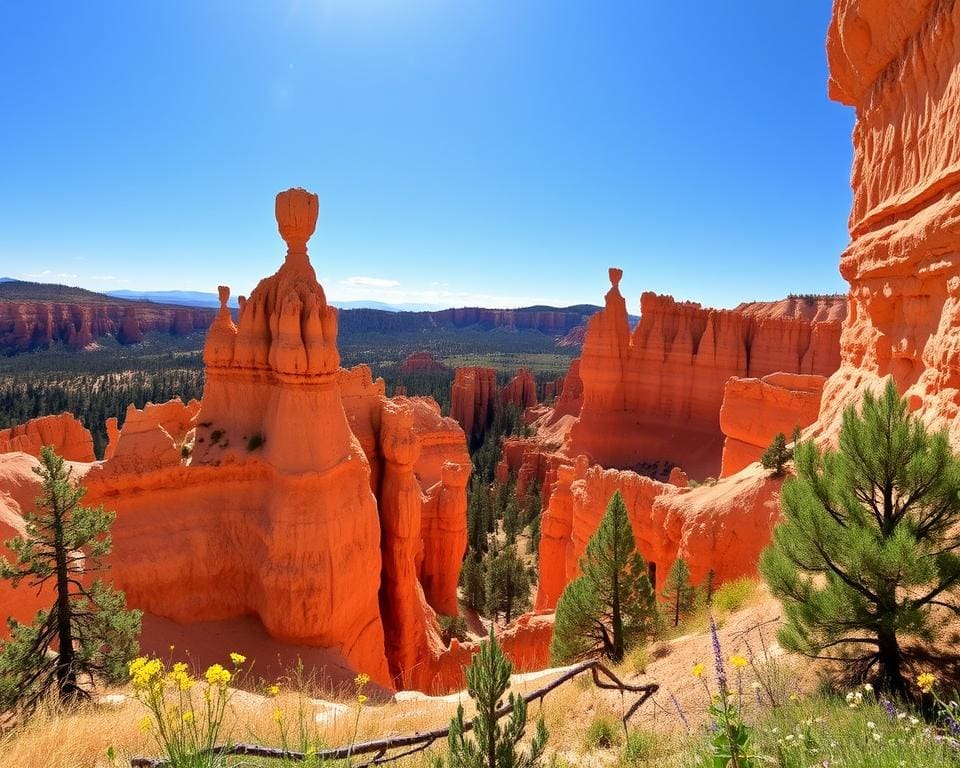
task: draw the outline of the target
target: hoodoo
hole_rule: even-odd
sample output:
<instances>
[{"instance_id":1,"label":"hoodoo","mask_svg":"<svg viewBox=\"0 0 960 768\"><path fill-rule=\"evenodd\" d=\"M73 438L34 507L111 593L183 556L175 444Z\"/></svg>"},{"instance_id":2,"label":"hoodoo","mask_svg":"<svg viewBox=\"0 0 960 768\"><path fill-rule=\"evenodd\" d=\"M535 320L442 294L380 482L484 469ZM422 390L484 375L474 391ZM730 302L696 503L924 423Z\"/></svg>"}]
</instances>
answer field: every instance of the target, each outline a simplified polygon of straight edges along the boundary
<instances>
[{"instance_id":1,"label":"hoodoo","mask_svg":"<svg viewBox=\"0 0 960 768\"><path fill-rule=\"evenodd\" d=\"M220 287L221 308L208 333L204 351L206 381L202 402L184 405L178 401L129 410L122 431L113 427L107 461L84 468L89 501L117 510L111 574L131 605L158 619L185 625L257 616L268 634L280 643L332 649L354 670L366 672L386 686L432 688L460 682L441 645L434 609L456 613L456 575L466 547L466 486L471 466L462 429L429 398L386 398L382 379L374 381L367 366L340 369L337 345L337 310L328 304L306 250L318 218L318 197L299 188L278 194L275 217L288 251L278 272L260 282L248 299L241 298L237 323L227 308L229 288Z\"/></svg>"}]
</instances>

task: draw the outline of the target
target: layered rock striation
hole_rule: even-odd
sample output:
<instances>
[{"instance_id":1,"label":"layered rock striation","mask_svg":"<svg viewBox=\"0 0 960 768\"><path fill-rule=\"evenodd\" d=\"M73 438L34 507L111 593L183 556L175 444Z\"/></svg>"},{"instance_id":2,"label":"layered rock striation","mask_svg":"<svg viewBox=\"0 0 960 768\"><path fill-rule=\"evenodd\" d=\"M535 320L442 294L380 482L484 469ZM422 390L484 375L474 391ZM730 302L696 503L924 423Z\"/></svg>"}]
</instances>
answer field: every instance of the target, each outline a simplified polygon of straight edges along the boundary
<instances>
[{"instance_id":1,"label":"layered rock striation","mask_svg":"<svg viewBox=\"0 0 960 768\"><path fill-rule=\"evenodd\" d=\"M825 377L812 375L775 373L759 378L731 378L726 383L720 415L720 426L725 438L720 476L725 477L735 473L759 459L778 433L783 433L789 441L795 429L802 429L814 423L818 418Z\"/></svg>"},{"instance_id":2,"label":"layered rock striation","mask_svg":"<svg viewBox=\"0 0 960 768\"><path fill-rule=\"evenodd\" d=\"M207 329L215 316L215 311L210 309L137 302L108 297L92 292L55 286L10 282L0 287L0 354L9 354L47 348L58 343L73 349L81 349L106 336L114 336L122 345L140 342L146 333L153 331L179 336ZM53 297L64 292L68 294L61 300Z\"/></svg>"},{"instance_id":3,"label":"layered rock striation","mask_svg":"<svg viewBox=\"0 0 960 768\"><path fill-rule=\"evenodd\" d=\"M92 435L70 412L33 419L23 424L0 431L0 453L21 452L38 458L41 447L48 445L53 447L59 455L70 461L81 462L91 462L95 460Z\"/></svg>"},{"instance_id":4,"label":"layered rock striation","mask_svg":"<svg viewBox=\"0 0 960 768\"><path fill-rule=\"evenodd\" d=\"M852 207L849 219L850 243L841 256L840 271L850 284L850 313L841 338L841 368L825 385L819 428L827 434L837 431L841 409L857 401L865 388L877 387L890 376L926 422L947 428L954 446L960 445L960 261L960 146L955 140L960 122L960 7L956 3L922 0L893 4L871 0L837 0L827 39L831 97L857 111L853 134Z\"/></svg>"}]
</instances>

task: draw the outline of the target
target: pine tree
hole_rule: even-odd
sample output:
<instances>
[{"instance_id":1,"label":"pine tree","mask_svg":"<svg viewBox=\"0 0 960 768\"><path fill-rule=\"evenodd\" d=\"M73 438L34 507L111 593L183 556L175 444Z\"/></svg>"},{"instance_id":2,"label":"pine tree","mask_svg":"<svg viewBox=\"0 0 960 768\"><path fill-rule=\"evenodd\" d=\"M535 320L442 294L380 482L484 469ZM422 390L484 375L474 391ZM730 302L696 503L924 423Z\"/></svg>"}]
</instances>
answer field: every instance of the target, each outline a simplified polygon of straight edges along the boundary
<instances>
[{"instance_id":1,"label":"pine tree","mask_svg":"<svg viewBox=\"0 0 960 768\"><path fill-rule=\"evenodd\" d=\"M764 469L773 470L774 477L783 475L785 465L792 457L792 452L787 446L785 434L780 431L774 438L771 444L764 452L761 457L760 461Z\"/></svg>"},{"instance_id":2,"label":"pine tree","mask_svg":"<svg viewBox=\"0 0 960 768\"><path fill-rule=\"evenodd\" d=\"M601 652L613 661L622 661L626 648L657 633L661 622L655 594L649 578L646 564L636 548L624 501L618 490L612 497L598 529L588 543L580 564L581 576L567 585L557 604L553 639L551 645L551 658L560 663Z\"/></svg>"},{"instance_id":3,"label":"pine tree","mask_svg":"<svg viewBox=\"0 0 960 768\"><path fill-rule=\"evenodd\" d=\"M519 753L517 749L526 732L527 706L524 699L511 691L508 702L513 709L502 729L496 714L503 705L502 698L509 685L511 667L496 640L492 623L489 639L482 642L480 650L474 657L466 673L468 694L476 703L476 714L473 720L473 739L467 739L463 705L458 706L456 717L452 720L448 737L448 753L445 764L450 768L532 768L539 765L547 742L548 734L542 715L538 720L534 737L526 754Z\"/></svg>"},{"instance_id":4,"label":"pine tree","mask_svg":"<svg viewBox=\"0 0 960 768\"><path fill-rule=\"evenodd\" d=\"M507 502L503 514L503 526L505 535L508 542L515 542L516 538L522 527L521 514L519 503L515 497L511 497Z\"/></svg>"},{"instance_id":5,"label":"pine tree","mask_svg":"<svg viewBox=\"0 0 960 768\"><path fill-rule=\"evenodd\" d=\"M673 626L677 626L682 616L690 612L693 608L696 592L690 581L689 570L683 558L677 558L674 563L666 579L663 592L661 594L673 615Z\"/></svg>"},{"instance_id":6,"label":"pine tree","mask_svg":"<svg viewBox=\"0 0 960 768\"><path fill-rule=\"evenodd\" d=\"M488 490L480 478L475 476L470 483L468 497L467 522L469 547L473 552L482 553L486 551L488 546L488 534L492 532L494 523L492 507Z\"/></svg>"},{"instance_id":7,"label":"pine tree","mask_svg":"<svg viewBox=\"0 0 960 768\"><path fill-rule=\"evenodd\" d=\"M865 395L860 413L854 406L844 412L838 450L822 450L811 442L801 443L794 452L797 475L783 486L781 504L784 521L775 527L772 545L762 554L760 568L774 595L782 601L787 620L779 636L784 647L813 657L846 660L858 679L877 673L878 687L903 696L908 690L903 672L905 640L929 643L936 633L930 617L934 606L959 614L960 550L960 461L952 454L945 432L929 433L889 382L882 396Z\"/></svg>"},{"instance_id":8,"label":"pine tree","mask_svg":"<svg viewBox=\"0 0 960 768\"><path fill-rule=\"evenodd\" d=\"M497 553L492 553L486 571L486 615L495 621L501 613L508 624L516 614L530 607L530 576L517 554L515 546L509 545Z\"/></svg>"},{"instance_id":9,"label":"pine tree","mask_svg":"<svg viewBox=\"0 0 960 768\"><path fill-rule=\"evenodd\" d=\"M478 553L470 552L464 561L460 576L460 583L464 604L469 608L476 611L484 610L486 599L486 585L484 561Z\"/></svg>"},{"instance_id":10,"label":"pine tree","mask_svg":"<svg viewBox=\"0 0 960 768\"><path fill-rule=\"evenodd\" d=\"M108 554L112 545L108 530L116 514L80 505L86 489L72 482L72 472L50 446L41 448L40 465L34 470L42 480L42 494L37 500L37 510L25 514L26 534L6 542L16 556L15 563L0 557L0 575L16 587L22 582L34 589L50 585L55 599L50 609L40 611L30 626L10 621L11 637L0 649L0 710L16 706L31 710L46 693L54 690L61 701L67 702L89 696L83 685L98 675L115 682L125 678L126 662L137 654L141 612L125 610L124 594L98 580L89 583L89 575L101 569L100 558Z\"/></svg>"}]
</instances>

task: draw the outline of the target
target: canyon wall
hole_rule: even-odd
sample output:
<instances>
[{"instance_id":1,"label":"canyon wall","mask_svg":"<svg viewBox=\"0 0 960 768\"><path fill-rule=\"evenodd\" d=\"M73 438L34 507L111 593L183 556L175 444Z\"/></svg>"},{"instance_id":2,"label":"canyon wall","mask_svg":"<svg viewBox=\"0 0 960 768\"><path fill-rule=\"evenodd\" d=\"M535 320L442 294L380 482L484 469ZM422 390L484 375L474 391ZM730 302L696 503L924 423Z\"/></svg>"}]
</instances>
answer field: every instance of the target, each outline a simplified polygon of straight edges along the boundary
<instances>
[{"instance_id":1,"label":"canyon wall","mask_svg":"<svg viewBox=\"0 0 960 768\"><path fill-rule=\"evenodd\" d=\"M842 334L841 368L825 385L819 428L824 433L836 433L842 408L857 401L865 388L879 387L884 377L891 377L926 423L947 428L954 446L960 447L960 218L960 94L960 4L938 0L911 0L896 4L872 0L837 0L827 39L831 97L857 111L853 134L852 207L849 219L850 243L841 256L840 271L850 284L850 313Z\"/></svg>"},{"instance_id":2,"label":"canyon wall","mask_svg":"<svg viewBox=\"0 0 960 768\"><path fill-rule=\"evenodd\" d=\"M142 340L145 333L155 331L180 336L207 329L216 314L215 310L112 299L108 300L98 294L83 292L99 299L95 301L82 298L77 300L55 301L6 298L0 290L0 353L9 354L46 348L56 343L61 343L72 349L80 349L105 336L113 336L122 344L136 343ZM5 284L9 292L20 283ZM36 286L40 288L59 288L56 286Z\"/></svg>"},{"instance_id":3,"label":"canyon wall","mask_svg":"<svg viewBox=\"0 0 960 768\"><path fill-rule=\"evenodd\" d=\"M590 318L579 369L584 395L578 421L571 427L569 455L583 453L604 467L641 468L654 462L660 466L679 465L693 477L715 476L720 473L723 436L718 422L725 384L730 377L760 377L775 372L827 376L839 366L840 299L823 299L827 304L809 321L800 310L803 301L769 316L755 310L715 310L649 293L641 295L641 322L630 332L625 302L618 289L622 271L610 269L611 287L605 298L605 309Z\"/></svg>"},{"instance_id":4,"label":"canyon wall","mask_svg":"<svg viewBox=\"0 0 960 768\"><path fill-rule=\"evenodd\" d=\"M579 574L579 562L589 540L599 526L611 497L619 490L626 505L637 548L647 562L659 592L670 569L679 556L688 563L693 584L702 584L711 570L717 583L755 573L758 556L766 545L779 514L778 495L781 481L755 465L730 479L694 488L683 486L681 477L668 484L628 471L602 468L581 455L572 462L562 462L556 468L556 480L542 519L540 554L541 569L535 606L540 611L554 608L565 586Z\"/></svg>"},{"instance_id":5,"label":"canyon wall","mask_svg":"<svg viewBox=\"0 0 960 768\"><path fill-rule=\"evenodd\" d=\"M790 442L795 428L804 428L817 421L825 378L821 376L799 374L775 373L759 378L731 378L726 382L720 416L720 428L725 436L720 477L726 477L739 471L751 463L759 460L776 435L782 432Z\"/></svg>"}]
</instances>

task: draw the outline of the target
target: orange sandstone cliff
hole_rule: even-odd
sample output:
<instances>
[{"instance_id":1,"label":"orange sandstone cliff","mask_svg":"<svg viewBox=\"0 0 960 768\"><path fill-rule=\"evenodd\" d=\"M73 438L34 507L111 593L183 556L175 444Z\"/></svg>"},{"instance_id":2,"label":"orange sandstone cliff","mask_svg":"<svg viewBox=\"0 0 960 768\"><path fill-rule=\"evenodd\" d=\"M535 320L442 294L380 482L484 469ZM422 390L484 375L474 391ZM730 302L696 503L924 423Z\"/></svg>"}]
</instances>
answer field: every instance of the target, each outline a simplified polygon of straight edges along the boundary
<instances>
[{"instance_id":1,"label":"orange sandstone cliff","mask_svg":"<svg viewBox=\"0 0 960 768\"><path fill-rule=\"evenodd\" d=\"M60 456L70 461L83 462L91 462L95 460L92 436L79 420L69 413L35 418L23 424L0 431L0 453L23 452L35 457L39 456L40 448L46 445L52 446Z\"/></svg>"},{"instance_id":2,"label":"orange sandstone cliff","mask_svg":"<svg viewBox=\"0 0 960 768\"><path fill-rule=\"evenodd\" d=\"M645 292L641 299L641 319L631 334L625 304L618 287L622 271L610 269L611 288L605 299L605 309L590 318L579 368L584 394L583 406L570 434L570 455L583 453L604 467L631 468L657 462L680 466L694 478L720 474L723 437L718 420L726 382L731 377L760 377L776 372L827 376L838 367L840 323L835 314L821 321L781 314L765 317L749 311L704 309L699 305Z\"/></svg>"},{"instance_id":3,"label":"orange sandstone cliff","mask_svg":"<svg viewBox=\"0 0 960 768\"><path fill-rule=\"evenodd\" d=\"M822 392L825 380L823 376L775 373L759 378L731 378L726 383L720 415L720 427L725 437L722 458L721 478L734 474L753 462L758 461L777 433L783 433L789 441L795 428L804 428L815 422L818 417Z\"/></svg>"},{"instance_id":4,"label":"orange sandstone cliff","mask_svg":"<svg viewBox=\"0 0 960 768\"><path fill-rule=\"evenodd\" d=\"M841 369L825 384L819 429L835 433L843 407L858 400L864 388L877 386L889 375L927 423L948 428L953 445L960 446L960 320L960 144L955 140L960 127L960 4L935 0L906 0L900 4L872 0L836 0L827 40L831 97L857 111L853 134L852 207L849 219L850 243L841 256L840 271L850 285L850 312L841 337Z\"/></svg>"}]
</instances>

